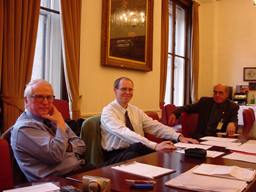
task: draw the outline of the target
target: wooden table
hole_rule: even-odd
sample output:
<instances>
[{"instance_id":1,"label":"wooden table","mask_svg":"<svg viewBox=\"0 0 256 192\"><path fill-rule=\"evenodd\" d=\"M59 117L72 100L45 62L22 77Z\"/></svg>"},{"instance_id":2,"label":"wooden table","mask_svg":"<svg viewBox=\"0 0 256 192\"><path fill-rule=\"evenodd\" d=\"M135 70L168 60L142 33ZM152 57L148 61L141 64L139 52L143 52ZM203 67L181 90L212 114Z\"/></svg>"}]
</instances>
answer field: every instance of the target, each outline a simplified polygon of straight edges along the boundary
<instances>
[{"instance_id":1,"label":"wooden table","mask_svg":"<svg viewBox=\"0 0 256 192\"><path fill-rule=\"evenodd\" d=\"M256 169L256 163L249 163L245 162L226 159L220 157L214 158L198 159L187 157L183 154L174 151L170 151L166 152L156 152L143 156L130 160L132 161L136 160L138 162L145 163L162 167L173 169L177 172L162 176L156 179L155 178L156 184L153 190L149 191L162 192L165 192L188 191L169 187L164 185L165 182L175 177L188 170L196 165L203 163L207 163L223 165L236 165L242 167ZM138 190L131 190L128 185L125 179L145 179L145 178L129 174L112 169L110 166L105 167L86 172L79 174L73 175L72 178L82 180L82 176L85 175L101 176L103 177L110 178L112 183L112 191L123 191L121 192L130 191L140 191ZM256 191L256 178L248 186L247 191ZM223 148L219 148L215 147L213 149L220 151L220 150L229 153L229 151ZM81 184L76 183L76 187L79 187ZM143 191L147 191L149 190L140 190Z\"/></svg>"}]
</instances>

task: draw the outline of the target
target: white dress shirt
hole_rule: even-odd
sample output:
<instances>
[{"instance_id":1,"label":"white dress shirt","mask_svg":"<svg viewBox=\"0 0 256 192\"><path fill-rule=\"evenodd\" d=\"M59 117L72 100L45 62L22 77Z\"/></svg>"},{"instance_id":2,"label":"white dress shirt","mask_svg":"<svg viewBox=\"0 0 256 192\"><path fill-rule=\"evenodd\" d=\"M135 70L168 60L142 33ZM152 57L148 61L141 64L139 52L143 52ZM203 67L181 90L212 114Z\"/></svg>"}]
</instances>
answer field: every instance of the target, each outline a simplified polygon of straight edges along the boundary
<instances>
[{"instance_id":1,"label":"white dress shirt","mask_svg":"<svg viewBox=\"0 0 256 192\"><path fill-rule=\"evenodd\" d=\"M110 151L118 149L127 148L131 144L139 142L154 150L157 143L151 141L144 137L144 132L154 135L159 138L177 140L181 133L176 133L176 131L172 128L162 124L156 120L154 120L148 116L140 109L134 105L128 104L128 106L125 110L115 99L113 102L104 107L101 116L101 130L102 138L101 142L104 150ZM127 109L129 117L135 131L130 130L125 124L125 113Z\"/></svg>"}]
</instances>

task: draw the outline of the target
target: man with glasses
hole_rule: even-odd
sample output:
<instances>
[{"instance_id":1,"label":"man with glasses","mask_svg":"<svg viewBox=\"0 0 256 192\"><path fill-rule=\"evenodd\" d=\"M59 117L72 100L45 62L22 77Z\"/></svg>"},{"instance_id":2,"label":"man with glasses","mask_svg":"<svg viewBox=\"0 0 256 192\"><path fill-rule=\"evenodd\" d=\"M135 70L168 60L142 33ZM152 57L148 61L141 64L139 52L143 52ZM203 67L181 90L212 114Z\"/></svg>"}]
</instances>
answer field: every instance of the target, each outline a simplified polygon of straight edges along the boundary
<instances>
[{"instance_id":1,"label":"man with glasses","mask_svg":"<svg viewBox=\"0 0 256 192\"><path fill-rule=\"evenodd\" d=\"M73 171L80 169L85 166L85 161L82 157L86 150L85 143L78 137L73 132L66 124L61 114L53 104L54 96L52 87L46 80L34 80L27 84L24 92L25 106L25 112L22 113L14 125L11 134L11 146L18 164L24 174L29 181L32 181L49 176L57 176L64 175Z\"/></svg>"},{"instance_id":2,"label":"man with glasses","mask_svg":"<svg viewBox=\"0 0 256 192\"><path fill-rule=\"evenodd\" d=\"M166 126L155 120L149 117L139 108L129 103L133 95L134 84L128 77L119 77L114 83L114 91L116 99L112 102L103 108L102 115L101 113L102 143L106 164L110 164L129 159L155 151L168 150L176 149L171 140L188 143L189 142L194 143L198 143L198 141L193 139L184 137L182 134L174 132L176 131L170 127ZM157 137L168 140L158 144L155 142L151 141L144 137L144 132L155 135Z\"/></svg>"},{"instance_id":3,"label":"man with glasses","mask_svg":"<svg viewBox=\"0 0 256 192\"><path fill-rule=\"evenodd\" d=\"M238 114L239 106L235 103L228 99L229 91L227 86L220 84L216 84L213 89L213 97L203 97L196 103L177 108L169 117L168 122L170 125L174 124L176 119L180 116L182 112L193 113L198 113L199 116L197 129L194 134L193 138L199 138L205 136L216 136L218 132L226 133L229 137L235 134L238 122Z\"/></svg>"}]
</instances>

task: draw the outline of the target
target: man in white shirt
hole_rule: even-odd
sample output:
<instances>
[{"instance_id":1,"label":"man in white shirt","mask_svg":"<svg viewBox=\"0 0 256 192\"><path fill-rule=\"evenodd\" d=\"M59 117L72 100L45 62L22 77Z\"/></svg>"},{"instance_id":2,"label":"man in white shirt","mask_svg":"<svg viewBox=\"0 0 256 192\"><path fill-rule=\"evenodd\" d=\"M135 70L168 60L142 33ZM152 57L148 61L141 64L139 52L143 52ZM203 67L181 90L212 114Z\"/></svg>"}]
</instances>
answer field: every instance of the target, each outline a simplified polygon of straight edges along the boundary
<instances>
[{"instance_id":1,"label":"man in white shirt","mask_svg":"<svg viewBox=\"0 0 256 192\"><path fill-rule=\"evenodd\" d=\"M176 133L174 129L170 127L166 126L159 122L147 116L142 110L128 102L132 99L134 85L132 80L126 77L119 77L114 83L114 91L116 99L106 106L103 109L101 116L102 142L102 146L104 150L105 160L109 164L110 164L129 159L155 151L168 150L175 149L175 147L171 141L172 140L179 142L189 143L198 143L198 141L194 139L184 137L181 133ZM152 134L157 137L162 138L168 140L160 143L153 142L144 137L144 132ZM129 119L125 116L126 112L128 113ZM131 124L131 128L129 124Z\"/></svg>"}]
</instances>

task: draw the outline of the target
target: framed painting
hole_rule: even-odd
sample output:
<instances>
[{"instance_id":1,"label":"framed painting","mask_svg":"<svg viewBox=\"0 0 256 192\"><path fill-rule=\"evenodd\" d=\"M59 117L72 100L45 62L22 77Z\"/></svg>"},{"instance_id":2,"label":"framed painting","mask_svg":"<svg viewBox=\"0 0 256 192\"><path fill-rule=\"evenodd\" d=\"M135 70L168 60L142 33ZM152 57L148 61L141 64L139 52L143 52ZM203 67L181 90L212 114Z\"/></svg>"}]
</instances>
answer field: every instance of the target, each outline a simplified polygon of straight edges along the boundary
<instances>
[{"instance_id":1,"label":"framed painting","mask_svg":"<svg viewBox=\"0 0 256 192\"><path fill-rule=\"evenodd\" d=\"M103 0L102 3L102 12L101 57L101 63L103 66L116 67L135 70L148 71L152 71L152 53L153 31L153 0Z\"/></svg>"},{"instance_id":2,"label":"framed painting","mask_svg":"<svg viewBox=\"0 0 256 192\"><path fill-rule=\"evenodd\" d=\"M244 81L256 81L256 67L244 67L243 70L243 77Z\"/></svg>"}]
</instances>

